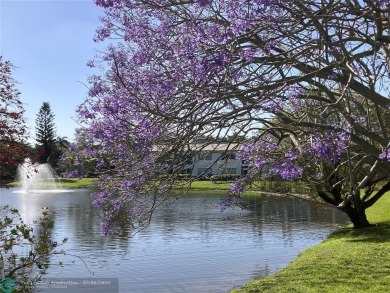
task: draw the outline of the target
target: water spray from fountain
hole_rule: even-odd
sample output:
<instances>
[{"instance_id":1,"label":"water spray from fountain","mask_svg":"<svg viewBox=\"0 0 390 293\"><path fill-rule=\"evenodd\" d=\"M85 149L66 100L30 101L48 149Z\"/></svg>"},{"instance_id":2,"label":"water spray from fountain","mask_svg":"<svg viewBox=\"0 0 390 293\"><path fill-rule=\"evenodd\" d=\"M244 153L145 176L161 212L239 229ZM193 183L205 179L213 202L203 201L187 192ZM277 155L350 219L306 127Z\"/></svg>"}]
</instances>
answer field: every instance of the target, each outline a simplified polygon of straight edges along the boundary
<instances>
[{"instance_id":1,"label":"water spray from fountain","mask_svg":"<svg viewBox=\"0 0 390 293\"><path fill-rule=\"evenodd\" d=\"M61 190L58 181L58 177L55 172L49 164L33 164L28 157L23 164L18 166L17 177L18 181L22 183L21 184L22 192L28 193L31 192L48 191L46 190L55 191Z\"/></svg>"}]
</instances>

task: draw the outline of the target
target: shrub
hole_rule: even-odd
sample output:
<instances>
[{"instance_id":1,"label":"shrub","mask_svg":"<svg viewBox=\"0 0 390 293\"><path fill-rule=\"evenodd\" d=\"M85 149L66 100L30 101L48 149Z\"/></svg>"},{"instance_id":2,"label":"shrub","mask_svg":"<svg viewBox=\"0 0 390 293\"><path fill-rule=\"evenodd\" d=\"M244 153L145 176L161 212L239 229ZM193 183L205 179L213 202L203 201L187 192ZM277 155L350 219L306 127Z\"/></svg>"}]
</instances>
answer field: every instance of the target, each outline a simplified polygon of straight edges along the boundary
<instances>
[{"instance_id":1,"label":"shrub","mask_svg":"<svg viewBox=\"0 0 390 293\"><path fill-rule=\"evenodd\" d=\"M241 177L239 176L241 175L233 174L220 174L216 175L212 175L210 178L211 181L215 183L222 182L230 182L235 180Z\"/></svg>"},{"instance_id":2,"label":"shrub","mask_svg":"<svg viewBox=\"0 0 390 293\"><path fill-rule=\"evenodd\" d=\"M189 173L187 174L177 174L177 179L180 180L185 180L192 179L196 178L196 176Z\"/></svg>"},{"instance_id":3,"label":"shrub","mask_svg":"<svg viewBox=\"0 0 390 293\"><path fill-rule=\"evenodd\" d=\"M61 243L52 240L50 236L54 226L54 221L50 218L50 214L46 211L42 213L42 217L37 223L36 229L37 233L33 233L34 228L24 223L17 209L12 209L6 206L0 208L0 276L2 289L6 285L8 292L22 292L24 293L31 292L37 282L45 272L49 265L49 256L55 254L63 254L63 251L57 250L59 246L67 241L66 237Z\"/></svg>"}]
</instances>

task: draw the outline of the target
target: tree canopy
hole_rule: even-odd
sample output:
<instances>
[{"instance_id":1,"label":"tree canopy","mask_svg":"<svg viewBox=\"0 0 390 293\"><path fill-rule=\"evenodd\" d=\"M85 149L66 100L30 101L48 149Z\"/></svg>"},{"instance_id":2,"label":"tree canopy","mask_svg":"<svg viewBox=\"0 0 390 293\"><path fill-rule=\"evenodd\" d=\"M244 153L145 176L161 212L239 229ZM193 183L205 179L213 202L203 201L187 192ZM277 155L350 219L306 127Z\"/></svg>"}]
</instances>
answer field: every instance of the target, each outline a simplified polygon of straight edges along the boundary
<instances>
[{"instance_id":1,"label":"tree canopy","mask_svg":"<svg viewBox=\"0 0 390 293\"><path fill-rule=\"evenodd\" d=\"M105 232L112 231L114 220L120 216L135 224L161 203L175 179L191 146L200 137L213 137L214 141L204 141L203 145L215 143L227 136L248 137L241 145L240 157L250 163L251 168L247 176L233 184L228 202L242 193L246 184L255 178L266 165L267 172L261 172L263 176L278 176L286 181L304 178L315 186L321 199L347 212L356 228L368 226L364 211L390 188L389 112L390 8L388 1L374 0L314 0L292 1L270 0L197 0L193 1L171 0L95 0L96 4L104 8L106 13L96 34L95 41L110 39L116 40L99 57L87 65L94 67L103 62L104 74L90 76L89 95L78 110L80 122L86 124L84 145L75 152L97 161L97 167L109 164L100 177L101 192L95 195L94 204L102 208Z\"/></svg>"},{"instance_id":2,"label":"tree canopy","mask_svg":"<svg viewBox=\"0 0 390 293\"><path fill-rule=\"evenodd\" d=\"M27 151L25 143L27 132L27 130L24 118L24 110L23 105L20 99L20 93L16 87L16 82L11 75L14 68L11 62L3 59L3 56L0 55L0 177L11 177L15 175L16 166L23 161L27 154Z\"/></svg>"}]
</instances>

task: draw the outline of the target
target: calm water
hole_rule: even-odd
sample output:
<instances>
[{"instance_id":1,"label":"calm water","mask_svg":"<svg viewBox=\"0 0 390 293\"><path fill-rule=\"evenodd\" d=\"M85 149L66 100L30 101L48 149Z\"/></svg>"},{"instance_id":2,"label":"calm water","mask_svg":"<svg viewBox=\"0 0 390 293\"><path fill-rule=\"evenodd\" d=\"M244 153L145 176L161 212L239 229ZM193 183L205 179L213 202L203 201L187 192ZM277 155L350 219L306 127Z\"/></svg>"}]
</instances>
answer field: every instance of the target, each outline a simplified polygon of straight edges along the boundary
<instances>
[{"instance_id":1,"label":"calm water","mask_svg":"<svg viewBox=\"0 0 390 293\"><path fill-rule=\"evenodd\" d=\"M52 212L55 223L54 236L59 240L68 236L69 242L63 247L67 252L67 256L53 256L52 263L65 262L63 267L55 266L47 272L47 278L65 279L70 278L117 278L119 283L119 292L170 292L227 292L253 279L266 276L284 267L304 249L320 242L341 225L346 222L346 218L334 209L295 198L262 197L251 203L251 209L247 210L236 208L222 213L215 207L221 197L217 196L188 196L162 208L155 213L154 219L148 228L134 235L132 231L127 230L127 235L104 238L98 233L99 218L91 206L90 192L86 190L72 192L23 194L14 189L0 189L0 204L6 204L19 209L26 222L31 222L38 219L43 207L47 207ZM82 292L77 291L53 289L49 292Z\"/></svg>"}]
</instances>

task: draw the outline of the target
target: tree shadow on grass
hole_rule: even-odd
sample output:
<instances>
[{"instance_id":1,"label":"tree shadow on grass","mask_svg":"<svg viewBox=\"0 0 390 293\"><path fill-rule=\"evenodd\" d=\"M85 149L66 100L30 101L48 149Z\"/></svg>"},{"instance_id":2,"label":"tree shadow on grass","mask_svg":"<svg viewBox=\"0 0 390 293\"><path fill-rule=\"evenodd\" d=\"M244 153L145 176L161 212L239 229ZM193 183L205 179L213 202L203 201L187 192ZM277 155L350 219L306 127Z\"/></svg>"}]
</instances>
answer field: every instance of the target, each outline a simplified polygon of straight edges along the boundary
<instances>
[{"instance_id":1,"label":"tree shadow on grass","mask_svg":"<svg viewBox=\"0 0 390 293\"><path fill-rule=\"evenodd\" d=\"M329 236L332 238L343 238L350 242L362 242L381 243L390 241L390 222L382 222L363 229L343 228L336 231Z\"/></svg>"}]
</instances>

